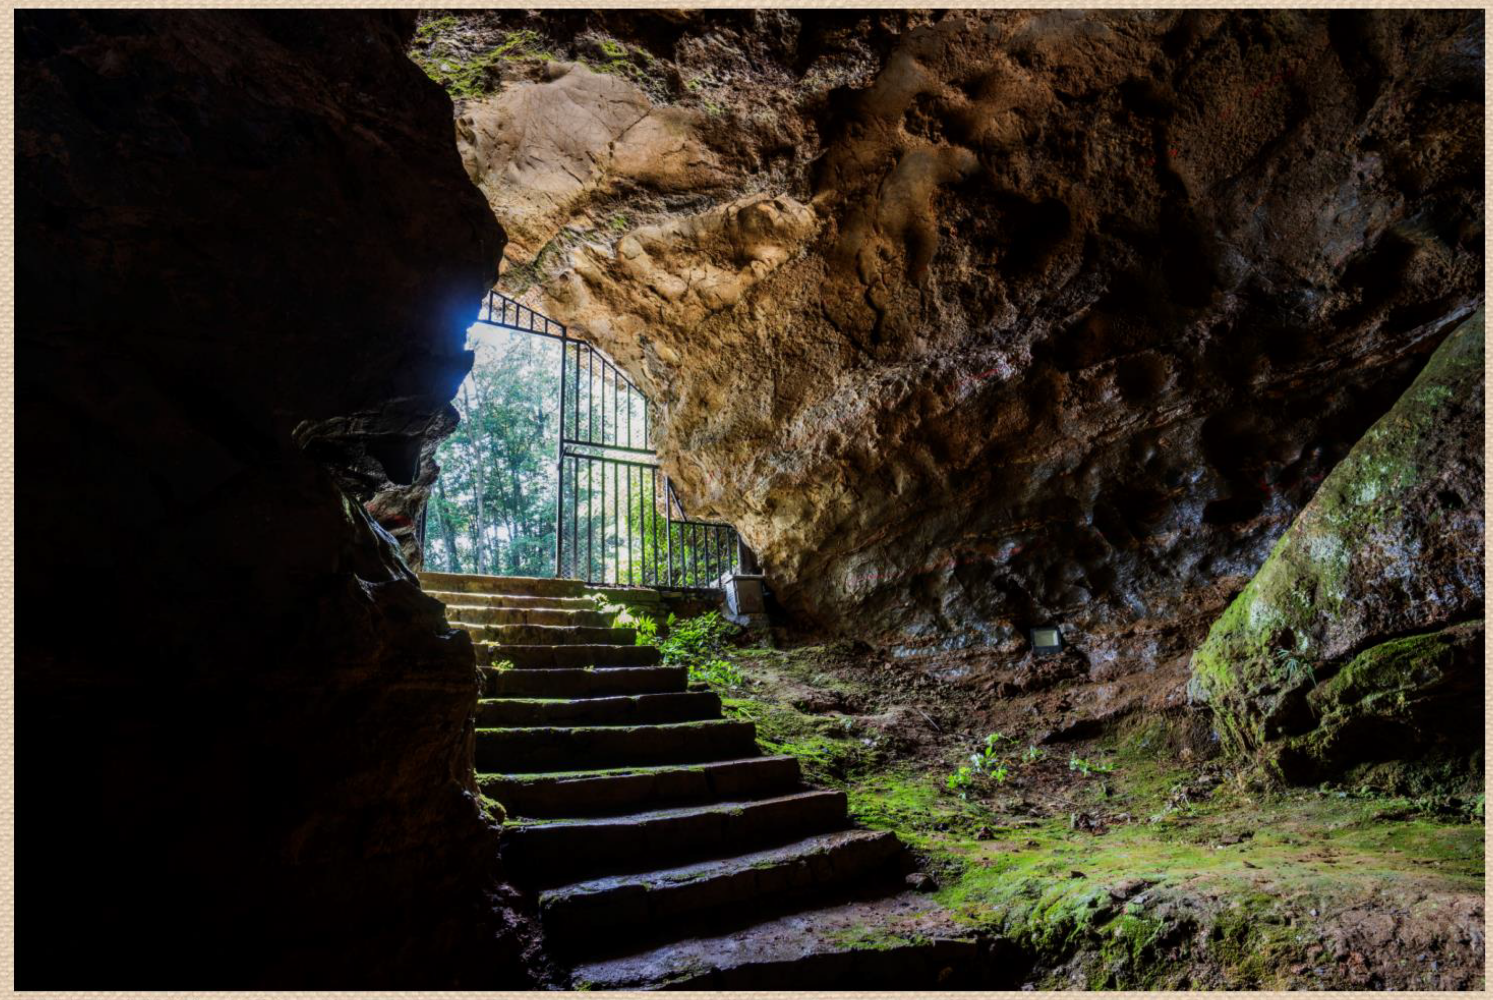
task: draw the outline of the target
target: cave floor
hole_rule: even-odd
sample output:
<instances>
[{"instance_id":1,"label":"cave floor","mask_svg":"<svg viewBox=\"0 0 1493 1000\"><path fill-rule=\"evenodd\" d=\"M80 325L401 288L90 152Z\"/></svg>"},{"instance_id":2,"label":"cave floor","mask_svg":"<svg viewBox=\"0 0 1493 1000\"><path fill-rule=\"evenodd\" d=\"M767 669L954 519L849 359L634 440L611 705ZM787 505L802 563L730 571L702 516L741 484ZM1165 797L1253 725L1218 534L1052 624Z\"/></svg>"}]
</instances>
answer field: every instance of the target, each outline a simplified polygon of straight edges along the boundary
<instances>
[{"instance_id":1,"label":"cave floor","mask_svg":"<svg viewBox=\"0 0 1493 1000\"><path fill-rule=\"evenodd\" d=\"M974 700L991 701L957 685L928 682L911 664L887 665L850 645L788 649L746 648L735 657L747 682L722 694L728 713L755 720L763 751L796 755L809 781L846 789L853 817L868 827L893 831L912 848L933 884L894 914L863 910L863 926L835 925L835 938L882 951L949 938L978 941L979 986L1053 988L1481 988L1484 969L1482 801L1429 796L1397 797L1341 787L1272 788L1210 757L1209 740L1189 713L1151 713L1113 719L1088 739L1056 741L1020 698L993 716L1002 733L994 755L1008 764L1004 781L976 777L958 793L947 788L948 777L986 744L992 715L971 710Z\"/></svg>"}]
</instances>

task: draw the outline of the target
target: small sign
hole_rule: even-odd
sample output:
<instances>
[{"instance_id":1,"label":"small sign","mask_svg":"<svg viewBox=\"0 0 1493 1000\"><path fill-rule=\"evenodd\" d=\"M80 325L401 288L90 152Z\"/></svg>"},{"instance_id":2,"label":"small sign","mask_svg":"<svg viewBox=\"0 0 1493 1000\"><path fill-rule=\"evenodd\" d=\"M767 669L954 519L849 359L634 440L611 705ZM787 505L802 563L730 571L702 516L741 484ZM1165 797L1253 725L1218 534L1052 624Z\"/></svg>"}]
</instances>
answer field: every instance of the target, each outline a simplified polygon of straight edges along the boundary
<instances>
[{"instance_id":1,"label":"small sign","mask_svg":"<svg viewBox=\"0 0 1493 1000\"><path fill-rule=\"evenodd\" d=\"M1062 652L1063 644L1059 630L1055 627L1040 627L1031 629L1029 633L1034 653L1040 654L1050 654Z\"/></svg>"}]
</instances>

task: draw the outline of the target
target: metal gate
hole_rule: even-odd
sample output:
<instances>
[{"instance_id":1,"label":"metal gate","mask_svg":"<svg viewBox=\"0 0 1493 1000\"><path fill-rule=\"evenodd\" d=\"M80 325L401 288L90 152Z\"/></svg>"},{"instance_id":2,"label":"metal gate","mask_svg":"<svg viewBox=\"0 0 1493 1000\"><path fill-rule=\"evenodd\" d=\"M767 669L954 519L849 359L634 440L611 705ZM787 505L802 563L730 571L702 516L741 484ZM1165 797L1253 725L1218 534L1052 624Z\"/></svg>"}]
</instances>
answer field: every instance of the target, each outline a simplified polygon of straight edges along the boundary
<instances>
[{"instance_id":1,"label":"metal gate","mask_svg":"<svg viewBox=\"0 0 1493 1000\"><path fill-rule=\"evenodd\" d=\"M629 378L601 352L585 342L568 337L565 326L493 290L478 321L557 340L561 342L560 419L557 470L555 576L597 584L658 586L679 589L719 589L726 574L740 571L744 554L737 531L728 524L689 519L668 478L662 473L654 447L655 419L651 402Z\"/></svg>"}]
</instances>

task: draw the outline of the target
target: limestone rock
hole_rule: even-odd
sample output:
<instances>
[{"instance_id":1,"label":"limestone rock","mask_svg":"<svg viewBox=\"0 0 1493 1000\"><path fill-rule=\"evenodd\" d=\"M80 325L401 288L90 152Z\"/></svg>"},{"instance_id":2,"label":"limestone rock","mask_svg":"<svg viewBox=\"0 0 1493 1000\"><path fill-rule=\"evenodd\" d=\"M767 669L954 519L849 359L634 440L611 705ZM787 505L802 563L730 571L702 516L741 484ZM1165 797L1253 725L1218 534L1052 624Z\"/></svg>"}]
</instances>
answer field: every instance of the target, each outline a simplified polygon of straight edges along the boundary
<instances>
[{"instance_id":1,"label":"limestone rock","mask_svg":"<svg viewBox=\"0 0 1493 1000\"><path fill-rule=\"evenodd\" d=\"M713 154L693 136L695 113L676 108L654 108L639 87L619 77L595 72L583 65L563 62L552 66L552 80L517 84L491 98L467 102L457 122L459 146L468 173L490 201L510 236L509 260L529 262L566 224L615 183L630 182L660 191L687 190L710 187L717 173Z\"/></svg>"},{"instance_id":2,"label":"limestone rock","mask_svg":"<svg viewBox=\"0 0 1493 1000\"><path fill-rule=\"evenodd\" d=\"M724 177L668 194L623 183L548 216L542 237L570 225L545 259L504 285L610 351L659 402L662 459L691 513L735 524L759 555L775 594L799 621L873 637L905 654L977 647L1021 655L1028 627L1057 623L1075 652L1117 682L1196 646L1204 623L1249 579L1323 478L1406 387L1434 348L1482 300L1481 20L1462 11L963 11L941 12L759 12L629 29L625 18L583 20L653 53L651 108L700 112L694 132ZM731 230L731 211L774 205L761 258Z\"/></svg>"},{"instance_id":3,"label":"limestone rock","mask_svg":"<svg viewBox=\"0 0 1493 1000\"><path fill-rule=\"evenodd\" d=\"M1234 751L1249 752L1286 739L1283 771L1306 778L1352 761L1408 757L1433 744L1480 746L1483 579L1484 486L1484 324L1481 310L1447 339L1406 393L1335 468L1192 658L1191 693L1212 706L1224 737Z\"/></svg>"}]
</instances>

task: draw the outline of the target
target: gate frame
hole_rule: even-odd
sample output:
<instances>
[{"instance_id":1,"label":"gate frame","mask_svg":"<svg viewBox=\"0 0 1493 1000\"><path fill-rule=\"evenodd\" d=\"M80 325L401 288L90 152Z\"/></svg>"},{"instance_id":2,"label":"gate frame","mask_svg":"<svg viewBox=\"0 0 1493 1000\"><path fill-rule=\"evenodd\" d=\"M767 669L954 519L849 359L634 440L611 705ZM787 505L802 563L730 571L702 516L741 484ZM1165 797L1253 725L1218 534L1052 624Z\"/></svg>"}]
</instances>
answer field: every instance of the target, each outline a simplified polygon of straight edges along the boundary
<instances>
[{"instance_id":1,"label":"gate frame","mask_svg":"<svg viewBox=\"0 0 1493 1000\"><path fill-rule=\"evenodd\" d=\"M584 459L615 463L623 461L566 450L568 445L645 455L654 461L627 463L662 471L655 450L602 444L566 437L568 346L576 344L578 369L581 348L602 361L604 385L607 369L644 401L644 443L652 441L650 427L658 424L652 417L653 401L603 351L586 341L570 337L565 325L493 289L485 300L476 322L559 341L561 371L556 463L555 579L577 579L588 584L607 586L605 579L598 581L579 576L563 577L565 509L565 459ZM730 563L722 566L722 574L738 575L756 567L755 558L734 527L723 522L710 522L689 518L668 476L664 476L664 517L667 554L665 580L652 584L674 590L720 592L720 586L689 586L674 583L673 537L675 524L683 531L685 526L729 532ZM579 384L572 388L579 432ZM676 505L680 516L676 520L672 514ZM618 580L612 586L631 586ZM603 431L605 435L605 411L603 403ZM694 577L698 583L698 566Z\"/></svg>"}]
</instances>

